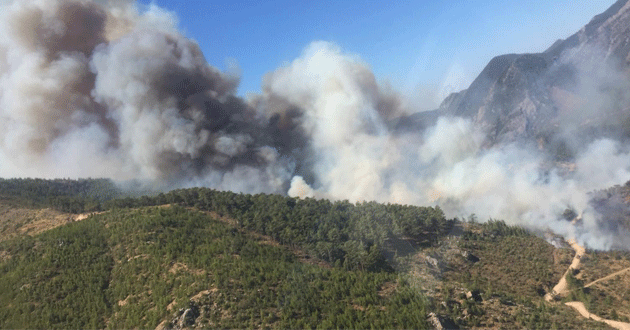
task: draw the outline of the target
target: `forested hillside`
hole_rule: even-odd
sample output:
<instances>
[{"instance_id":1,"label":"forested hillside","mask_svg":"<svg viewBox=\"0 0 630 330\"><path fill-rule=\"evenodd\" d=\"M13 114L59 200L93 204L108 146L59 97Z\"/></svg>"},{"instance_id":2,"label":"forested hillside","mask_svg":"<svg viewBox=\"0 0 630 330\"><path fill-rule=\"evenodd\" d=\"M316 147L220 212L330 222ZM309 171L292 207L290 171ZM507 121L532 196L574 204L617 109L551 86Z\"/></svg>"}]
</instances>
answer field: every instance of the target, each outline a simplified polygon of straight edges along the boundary
<instances>
[{"instance_id":1,"label":"forested hillside","mask_svg":"<svg viewBox=\"0 0 630 330\"><path fill-rule=\"evenodd\" d=\"M422 328L426 326L426 298L412 290L394 274L385 272L351 271L297 262L296 257L289 249L267 244L203 213L175 206L128 211L114 211L55 229L34 238L6 242L2 244L3 261L0 270L0 295L6 304L0 313L1 328L147 328L156 326L181 308L190 308L203 317L195 322L200 326L230 328L257 327L264 325L285 328L301 328L318 326L369 327L373 325L380 327ZM390 292L382 291L388 284L396 288Z\"/></svg>"},{"instance_id":2,"label":"forested hillside","mask_svg":"<svg viewBox=\"0 0 630 330\"><path fill-rule=\"evenodd\" d=\"M49 180L41 179L6 179L0 178L0 198L11 201L20 205L24 205L32 207L50 207L63 212L76 213L91 212L101 210L101 203L108 200L122 196L121 190L109 179L82 179L78 180L62 179Z\"/></svg>"},{"instance_id":3,"label":"forested hillside","mask_svg":"<svg viewBox=\"0 0 630 330\"><path fill-rule=\"evenodd\" d=\"M300 247L309 254L335 265L350 269L373 270L385 270L389 268L383 257L382 250L386 241L395 237L407 238L421 245L431 245L440 237L448 233L454 224L454 220L447 220L439 207L420 207L372 203L352 204L346 201L331 202L327 200L305 199L298 199L275 195L251 195L222 192L204 188L195 189L177 190L165 194L137 199L126 198L105 203L106 208L136 207L169 204L176 204L212 212L220 217L225 216L235 220L236 227L254 231L261 234L270 236L281 244Z\"/></svg>"},{"instance_id":4,"label":"forested hillside","mask_svg":"<svg viewBox=\"0 0 630 330\"><path fill-rule=\"evenodd\" d=\"M179 190L136 198L124 197L106 181L36 180L5 180L0 187L1 204L14 211L43 210L54 206L59 197L77 201L78 206L93 202L95 213L25 235L9 235L0 238L0 328L9 328L220 328L429 328L438 323L450 327L477 328L509 327L544 328L599 328L602 324L578 318L569 307L545 302L542 297L562 277L571 259L569 248L558 249L524 229L493 220L483 224L446 218L440 208L293 198L274 195L246 195L201 188ZM29 226L27 216L18 223L0 213L1 227ZM607 291L592 298L582 292L584 300L605 301ZM93 187L105 187L103 198L95 198ZM630 262L627 252L616 256ZM614 315L622 320L625 310Z\"/></svg>"}]
</instances>

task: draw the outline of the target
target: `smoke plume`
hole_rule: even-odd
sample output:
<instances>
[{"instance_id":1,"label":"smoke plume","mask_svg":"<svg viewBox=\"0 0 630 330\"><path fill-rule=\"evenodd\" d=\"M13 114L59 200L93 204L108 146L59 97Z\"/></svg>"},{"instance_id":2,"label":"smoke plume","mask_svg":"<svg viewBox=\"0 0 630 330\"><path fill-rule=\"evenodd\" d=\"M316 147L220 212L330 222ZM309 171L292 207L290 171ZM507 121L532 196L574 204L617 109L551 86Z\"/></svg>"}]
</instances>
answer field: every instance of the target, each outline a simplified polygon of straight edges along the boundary
<instances>
[{"instance_id":1,"label":"smoke plume","mask_svg":"<svg viewBox=\"0 0 630 330\"><path fill-rule=\"evenodd\" d=\"M378 81L367 64L327 42L312 42L295 61L268 74L262 83L262 93L245 100L235 96L239 78L208 65L198 45L178 32L175 16L153 5L143 12L132 1L42 0L14 0L0 4L0 177L107 177L118 180L139 179L168 187L203 186L249 193L280 193L295 196L426 205L438 204L451 216L467 216L474 212L482 219L491 217L541 230L550 229L567 236L574 236L594 248L628 247L617 232L604 229L587 193L630 180L630 154L615 140L603 137L575 148L575 170L565 170L550 163L547 156L532 145L512 143L484 149L484 134L469 119L442 117L427 131L395 134L389 124L395 118L414 111L403 98L385 84ZM587 108L604 107L609 99L601 90L586 82L580 83L601 102ZM580 228L569 225L560 215L568 208L582 214Z\"/></svg>"}]
</instances>

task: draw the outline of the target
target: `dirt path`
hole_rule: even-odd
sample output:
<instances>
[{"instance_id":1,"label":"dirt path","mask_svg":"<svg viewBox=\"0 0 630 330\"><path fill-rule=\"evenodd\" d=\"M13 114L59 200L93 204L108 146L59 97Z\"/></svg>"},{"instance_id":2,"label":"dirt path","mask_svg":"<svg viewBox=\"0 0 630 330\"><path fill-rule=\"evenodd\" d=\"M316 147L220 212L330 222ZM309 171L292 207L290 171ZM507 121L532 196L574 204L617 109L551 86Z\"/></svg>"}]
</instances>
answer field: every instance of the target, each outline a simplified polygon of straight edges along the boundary
<instances>
[{"instance_id":1,"label":"dirt path","mask_svg":"<svg viewBox=\"0 0 630 330\"><path fill-rule=\"evenodd\" d=\"M592 282L585 285L584 287L587 288L599 282L607 280L615 277L624 273L628 271L630 271L630 268L627 268L622 270L611 274L602 278L596 280Z\"/></svg>"},{"instance_id":2,"label":"dirt path","mask_svg":"<svg viewBox=\"0 0 630 330\"><path fill-rule=\"evenodd\" d=\"M558 283L553 289L551 293L547 293L545 296L545 300L549 302L553 301L554 297L560 294L564 293L568 291L568 286L566 280L566 275L576 269L579 269L581 259L585 253L585 247L580 246L575 240L571 239L567 241L576 252L571 264Z\"/></svg>"},{"instance_id":3,"label":"dirt path","mask_svg":"<svg viewBox=\"0 0 630 330\"><path fill-rule=\"evenodd\" d=\"M582 302L568 302L564 304L573 308L579 312L583 317L597 321L605 323L610 326L617 329L622 330L630 330L630 323L621 322L612 320L604 319L594 314L592 314L587 310Z\"/></svg>"},{"instance_id":4,"label":"dirt path","mask_svg":"<svg viewBox=\"0 0 630 330\"><path fill-rule=\"evenodd\" d=\"M568 286L566 280L566 275L576 269L579 269L581 260L585 253L585 248L579 245L576 241L571 239L568 242L575 251L576 253L571 264L563 276L553 290L545 296L545 299L550 302L558 295L568 291ZM630 330L630 323L604 319L588 311L582 302L575 301L565 303L565 305L573 308L586 318L605 323L614 328L621 330ZM629 270L630 268L612 274L587 284L585 287L588 287L597 283L597 282L606 280L619 275Z\"/></svg>"}]
</instances>

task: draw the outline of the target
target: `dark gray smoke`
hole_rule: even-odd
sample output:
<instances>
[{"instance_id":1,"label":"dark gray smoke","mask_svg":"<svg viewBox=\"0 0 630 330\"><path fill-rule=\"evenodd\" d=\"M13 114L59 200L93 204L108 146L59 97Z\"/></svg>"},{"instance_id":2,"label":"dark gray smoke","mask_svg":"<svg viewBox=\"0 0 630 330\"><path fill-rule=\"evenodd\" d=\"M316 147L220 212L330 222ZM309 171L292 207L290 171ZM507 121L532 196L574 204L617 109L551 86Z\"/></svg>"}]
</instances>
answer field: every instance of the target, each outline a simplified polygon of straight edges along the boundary
<instances>
[{"instance_id":1,"label":"dark gray smoke","mask_svg":"<svg viewBox=\"0 0 630 330\"><path fill-rule=\"evenodd\" d=\"M302 146L287 145L298 132L285 132L284 126L258 113L234 94L239 78L223 73L208 65L196 43L184 37L176 30L174 17L154 6L142 14L130 1L59 1L10 1L2 4L0 52L1 114L0 159L4 176L105 176L120 179L138 178L171 183L195 178L223 188L250 191L285 192L290 176L291 160L283 158L283 153ZM243 175L256 184L243 185ZM282 139L272 138L283 134L288 136Z\"/></svg>"},{"instance_id":2,"label":"dark gray smoke","mask_svg":"<svg viewBox=\"0 0 630 330\"><path fill-rule=\"evenodd\" d=\"M250 193L265 192L356 201L369 200L421 205L437 203L451 216L466 216L474 212L481 218L493 217L539 229L550 229L568 236L576 236L591 247L612 248L620 234L602 226L594 209L590 206L588 192L630 180L630 154L612 139L597 139L574 151L574 170L568 172L547 166L545 156L536 149L507 144L491 149L482 148L486 134L467 119L441 117L435 126L423 132L392 134L389 121L409 111L406 101L384 84L378 82L367 64L327 42L313 42L297 60L266 75L261 94L244 100L234 95L239 78L207 64L197 44L178 33L174 16L154 6L141 13L132 1L44 0L15 0L2 2L0 10L0 177L107 177L120 180L139 179L170 187L199 185ZM574 94L595 96L600 103L582 106L585 110L600 107L613 100L597 86L577 78L588 76L577 71ZM582 225L577 231L559 216L569 207L582 215Z\"/></svg>"}]
</instances>

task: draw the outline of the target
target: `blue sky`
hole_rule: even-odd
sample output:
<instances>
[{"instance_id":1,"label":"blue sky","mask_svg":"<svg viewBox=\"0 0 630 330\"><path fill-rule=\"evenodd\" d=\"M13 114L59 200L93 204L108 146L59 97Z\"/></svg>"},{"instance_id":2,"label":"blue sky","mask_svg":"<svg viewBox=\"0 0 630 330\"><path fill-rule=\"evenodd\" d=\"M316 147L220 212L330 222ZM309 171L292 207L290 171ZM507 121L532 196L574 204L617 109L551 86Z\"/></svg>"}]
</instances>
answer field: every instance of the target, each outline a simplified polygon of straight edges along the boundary
<instances>
[{"instance_id":1,"label":"blue sky","mask_svg":"<svg viewBox=\"0 0 630 330\"><path fill-rule=\"evenodd\" d=\"M240 95L259 91L263 75L297 58L309 43L316 40L336 42L345 52L357 55L370 65L379 80L387 80L397 90L424 103L434 102L449 91L466 88L492 57L502 54L543 51L559 38L565 38L577 31L595 15L604 11L613 4L614 0L495 1L486 0L464 1L332 1L324 0L318 1L182 0L141 0L142 5L151 2L176 14L183 34L198 41L210 65L225 69L232 60L237 62L241 72Z\"/></svg>"}]
</instances>

